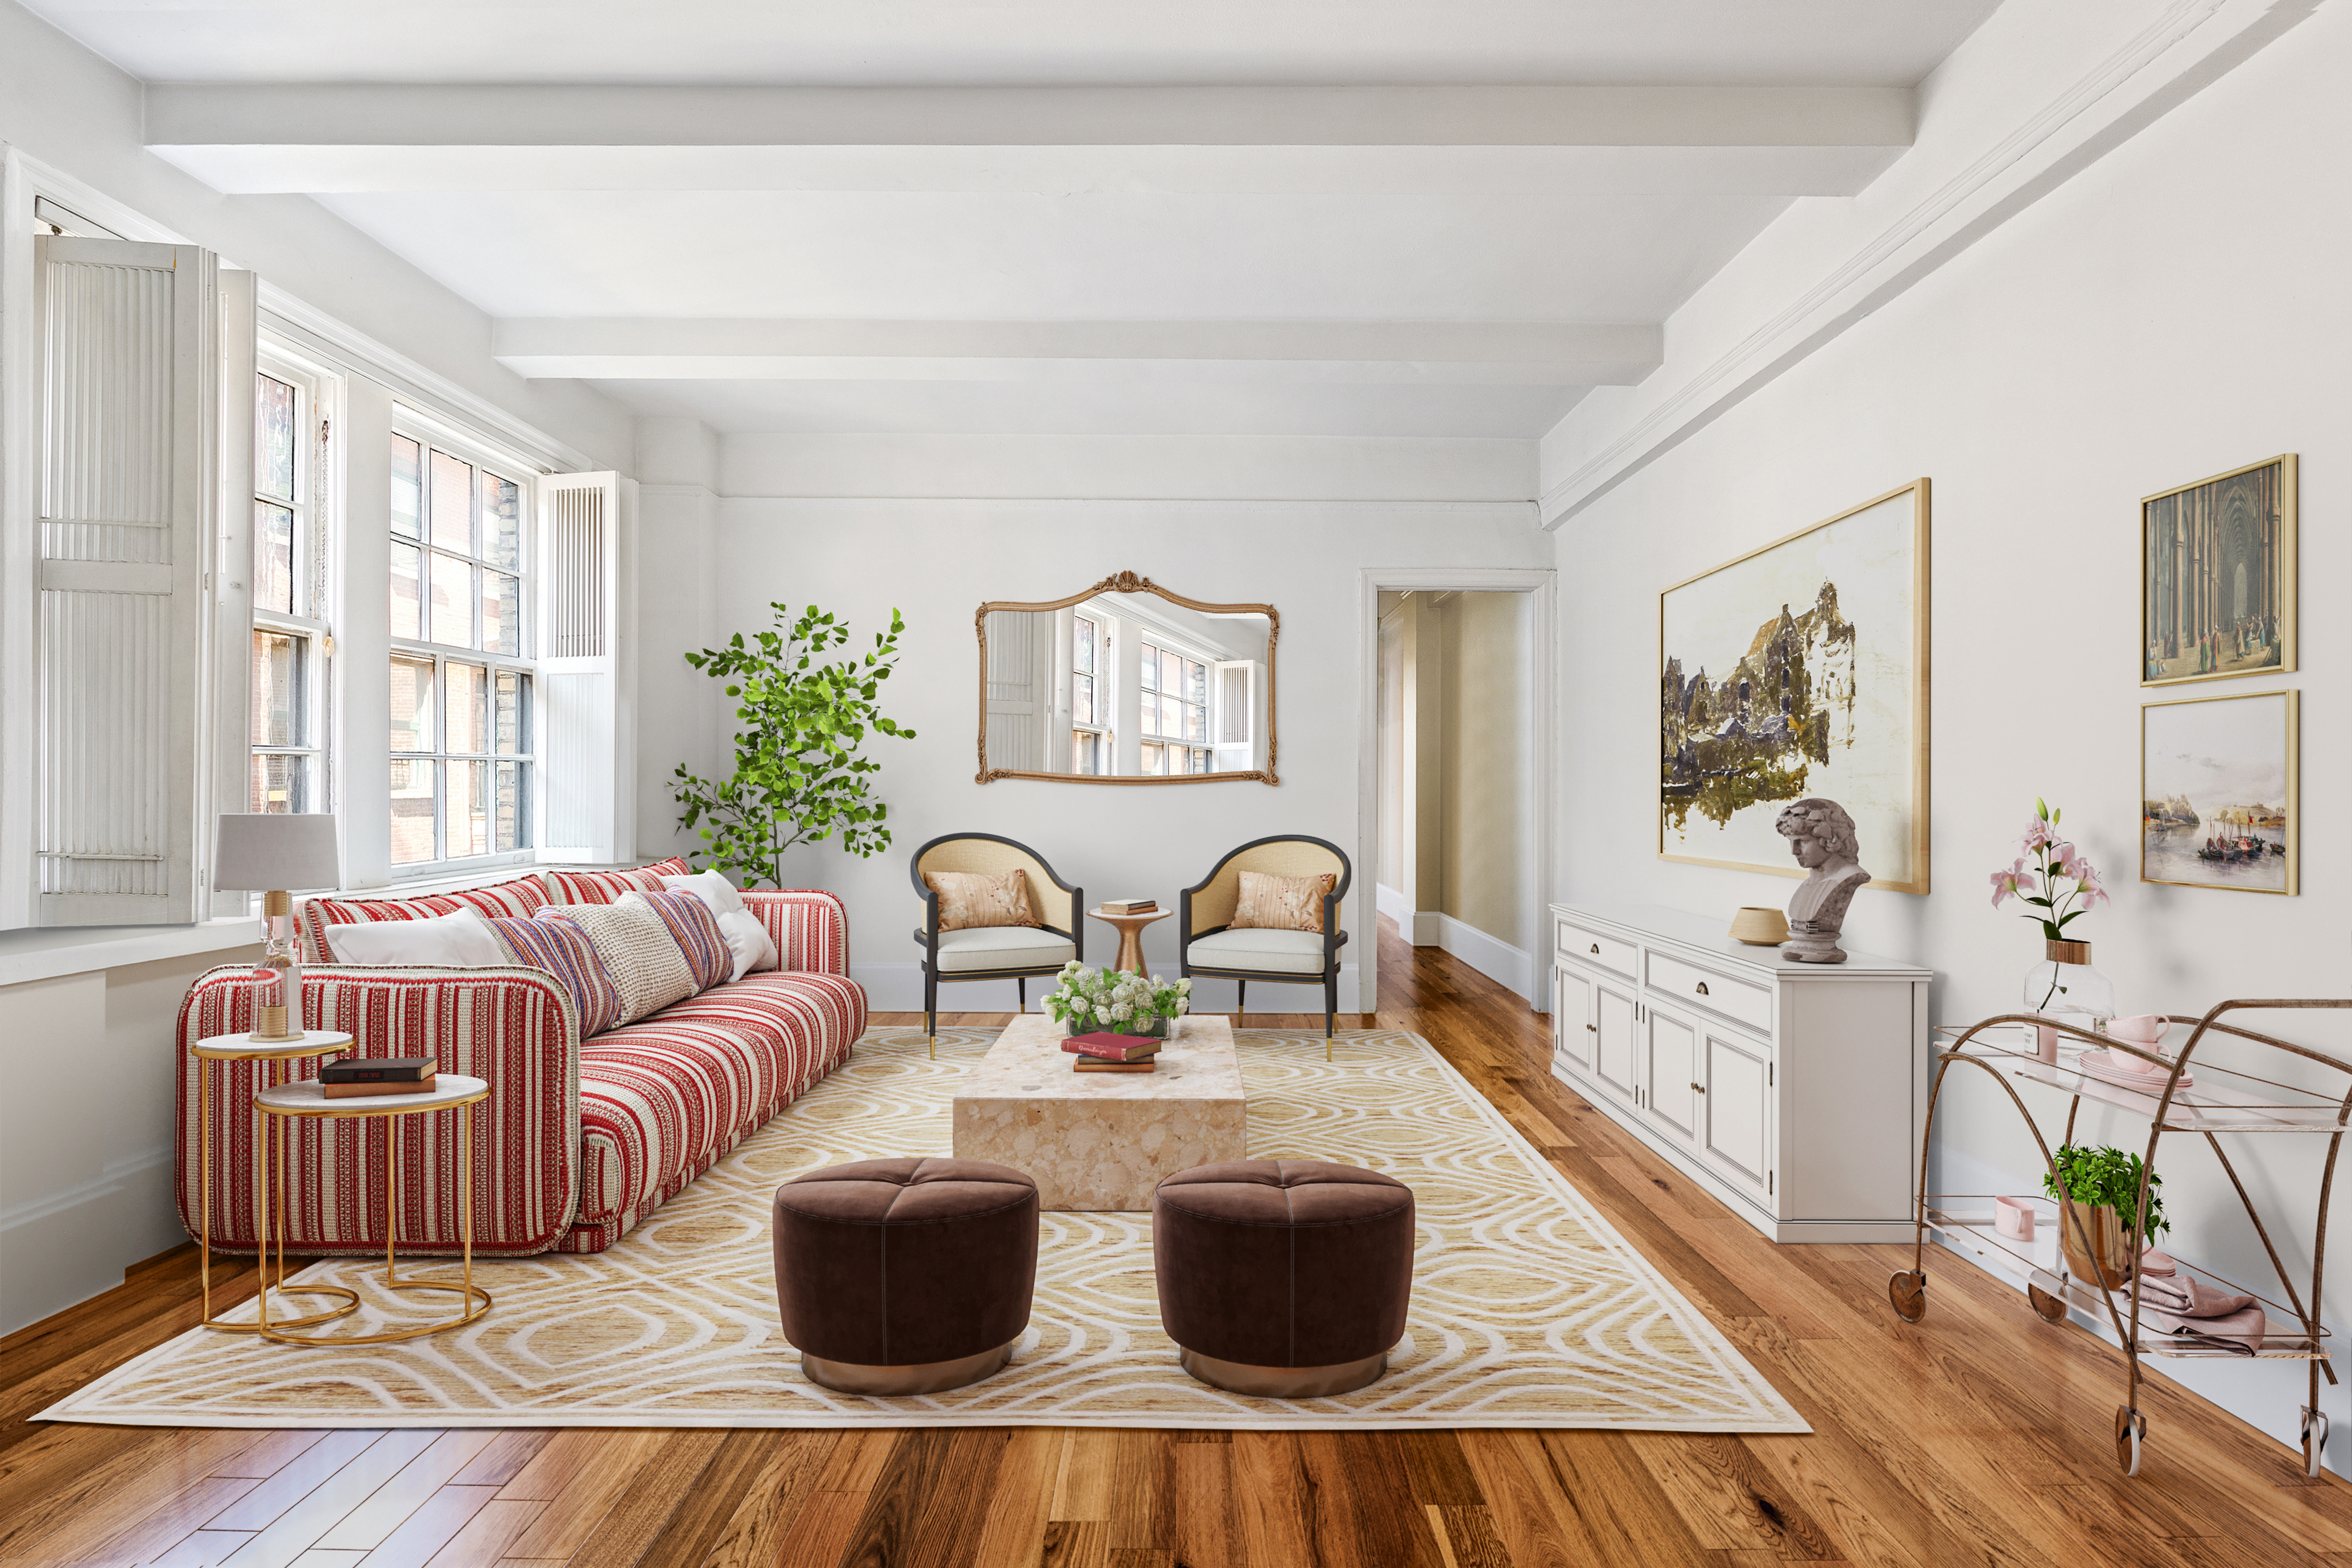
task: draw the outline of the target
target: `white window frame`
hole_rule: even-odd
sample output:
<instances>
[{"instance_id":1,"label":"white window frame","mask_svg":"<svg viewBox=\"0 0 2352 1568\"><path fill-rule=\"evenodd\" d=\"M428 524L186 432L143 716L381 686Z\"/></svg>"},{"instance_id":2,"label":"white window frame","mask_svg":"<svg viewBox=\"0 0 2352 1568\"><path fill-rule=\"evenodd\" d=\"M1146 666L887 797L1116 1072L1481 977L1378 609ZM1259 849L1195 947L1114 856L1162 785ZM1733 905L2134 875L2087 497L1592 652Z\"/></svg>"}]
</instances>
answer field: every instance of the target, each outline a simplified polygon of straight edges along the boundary
<instances>
[{"instance_id":1,"label":"white window frame","mask_svg":"<svg viewBox=\"0 0 2352 1568\"><path fill-rule=\"evenodd\" d=\"M487 468L519 486L518 590L519 654L514 656L388 634L383 661L388 675L393 658L433 661L433 746L404 753L383 749L389 810L389 769L399 762L421 762L434 764L434 858L388 864L392 882L443 879L483 869L537 863L539 832L537 793L540 686L536 597L540 468L486 441L457 436L447 423L396 404L394 419L380 437L388 445L397 437L419 444L423 523L416 540L385 531L384 552L411 543L427 554L441 553L430 542L431 456L436 449L473 466L477 473L474 510L479 514L478 473ZM524 841L510 850L453 857L447 843L447 765L452 763L487 763L495 842L496 763L523 764ZM523 750L515 753L451 752L447 748L446 666L453 664L486 666L490 693L499 671L520 672L529 684L523 720ZM420 595L420 614L429 630L430 564ZM479 553L462 558L479 569L502 570ZM481 633L478 593L471 607L476 638ZM488 744L496 746L495 722L486 725Z\"/></svg>"},{"instance_id":2,"label":"white window frame","mask_svg":"<svg viewBox=\"0 0 2352 1568\"><path fill-rule=\"evenodd\" d=\"M1138 650L1134 667L1139 711L1145 691L1140 678L1145 653L1170 653L1202 668L1203 683L1202 716L1205 741L1195 742L1148 733L1138 721L1138 773L1147 777L1196 777L1215 772L1215 689L1212 677L1218 659L1181 638L1154 628L1141 628L1137 635ZM1197 773L1188 769L1180 774L1164 771L1165 751L1171 744L1189 752L1199 752L1205 765ZM1142 747L1158 745L1162 750L1163 768L1156 772L1142 765ZM1155 673L1155 685L1150 695L1158 696Z\"/></svg>"},{"instance_id":3,"label":"white window frame","mask_svg":"<svg viewBox=\"0 0 2352 1568\"><path fill-rule=\"evenodd\" d=\"M1118 684L1113 619L1080 605L1071 615L1072 634L1066 662L1072 689L1068 707L1073 752L1070 763L1074 776L1103 776L1116 773L1116 725L1106 716L1116 712ZM1076 669L1076 621L1083 619L1095 628L1094 669L1089 673ZM1087 733L1096 737L1096 770L1092 775L1076 773L1076 736ZM1093 679L1092 721L1082 724L1076 720L1075 683L1083 677Z\"/></svg>"},{"instance_id":4,"label":"white window frame","mask_svg":"<svg viewBox=\"0 0 2352 1568\"><path fill-rule=\"evenodd\" d=\"M250 756L286 755L311 758L313 796L302 808L313 812L334 812L337 796L333 750L330 742L333 721L332 555L340 542L329 478L333 468L327 444L335 437L329 411L334 405L331 377L264 344L257 358L257 422L259 377L266 376L293 387L296 400L293 491L293 573L297 614L278 611L260 604L257 569L254 584L253 628L292 636L304 641L301 731L309 740L302 745L277 745L251 740ZM278 504L277 498L262 496L257 464L252 500L256 506ZM247 762L246 810L258 809L251 795L251 761Z\"/></svg>"}]
</instances>

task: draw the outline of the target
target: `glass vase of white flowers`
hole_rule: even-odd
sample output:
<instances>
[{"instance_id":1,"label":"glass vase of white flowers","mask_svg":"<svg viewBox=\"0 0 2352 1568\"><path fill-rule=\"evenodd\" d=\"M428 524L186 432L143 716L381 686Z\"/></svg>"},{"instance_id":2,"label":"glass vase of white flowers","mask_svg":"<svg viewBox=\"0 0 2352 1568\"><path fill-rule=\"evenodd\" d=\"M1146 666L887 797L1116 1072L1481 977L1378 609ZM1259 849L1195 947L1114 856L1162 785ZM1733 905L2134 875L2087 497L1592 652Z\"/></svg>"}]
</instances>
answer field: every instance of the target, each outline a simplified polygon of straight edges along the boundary
<instances>
[{"instance_id":1,"label":"glass vase of white flowers","mask_svg":"<svg viewBox=\"0 0 2352 1568\"><path fill-rule=\"evenodd\" d=\"M1161 979L1121 971L1086 967L1073 960L1061 970L1058 987L1044 999L1046 1010L1073 1036L1094 1032L1106 1032L1165 1039L1172 1021L1188 1011L1192 980L1184 978L1171 984Z\"/></svg>"}]
</instances>

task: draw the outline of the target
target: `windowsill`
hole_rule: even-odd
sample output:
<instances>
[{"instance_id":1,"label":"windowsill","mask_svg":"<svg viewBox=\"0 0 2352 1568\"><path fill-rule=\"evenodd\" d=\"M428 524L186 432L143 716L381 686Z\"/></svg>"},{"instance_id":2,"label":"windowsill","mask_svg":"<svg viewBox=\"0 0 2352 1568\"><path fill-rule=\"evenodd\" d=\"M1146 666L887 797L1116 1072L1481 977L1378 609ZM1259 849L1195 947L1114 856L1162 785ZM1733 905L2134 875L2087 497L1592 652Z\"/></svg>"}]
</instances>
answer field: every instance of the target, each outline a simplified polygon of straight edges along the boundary
<instances>
[{"instance_id":1,"label":"windowsill","mask_svg":"<svg viewBox=\"0 0 2352 1568\"><path fill-rule=\"evenodd\" d=\"M24 984L161 960L260 947L257 916L245 915L176 926L42 928L0 932L0 986Z\"/></svg>"}]
</instances>

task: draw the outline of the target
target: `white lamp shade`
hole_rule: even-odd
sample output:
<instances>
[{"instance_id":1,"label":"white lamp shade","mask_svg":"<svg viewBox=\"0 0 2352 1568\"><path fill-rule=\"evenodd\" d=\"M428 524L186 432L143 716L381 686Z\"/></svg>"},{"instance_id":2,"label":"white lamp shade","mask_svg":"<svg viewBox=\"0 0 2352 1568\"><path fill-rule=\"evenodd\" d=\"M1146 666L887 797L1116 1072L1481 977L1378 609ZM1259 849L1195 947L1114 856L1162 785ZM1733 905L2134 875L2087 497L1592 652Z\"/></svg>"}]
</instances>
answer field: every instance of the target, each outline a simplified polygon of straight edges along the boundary
<instances>
[{"instance_id":1,"label":"white lamp shade","mask_svg":"<svg viewBox=\"0 0 2352 1568\"><path fill-rule=\"evenodd\" d=\"M213 884L215 890L284 891L337 888L341 882L336 816L331 814L226 814L219 816Z\"/></svg>"}]
</instances>

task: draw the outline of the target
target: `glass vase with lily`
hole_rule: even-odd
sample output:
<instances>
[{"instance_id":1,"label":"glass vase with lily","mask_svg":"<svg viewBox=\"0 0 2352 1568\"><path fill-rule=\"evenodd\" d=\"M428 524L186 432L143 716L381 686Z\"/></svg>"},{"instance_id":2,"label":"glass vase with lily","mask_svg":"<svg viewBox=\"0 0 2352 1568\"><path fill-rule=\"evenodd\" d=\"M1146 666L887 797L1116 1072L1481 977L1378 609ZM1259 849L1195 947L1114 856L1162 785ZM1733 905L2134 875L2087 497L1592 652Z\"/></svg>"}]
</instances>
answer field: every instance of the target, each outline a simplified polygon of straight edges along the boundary
<instances>
[{"instance_id":1,"label":"glass vase with lily","mask_svg":"<svg viewBox=\"0 0 2352 1568\"><path fill-rule=\"evenodd\" d=\"M2044 960L2028 971L2023 984L2023 1009L2090 1032L2103 1032L2104 1024L2116 1016L2114 984L2091 964L2091 943L2070 936L2067 927L2098 904L2112 901L2095 868L2060 831L2061 812L2037 797L2035 818L2019 842L2020 854L2009 868L1992 873L1992 904L1997 908L2012 896L2030 908L2020 913L2041 926L2046 942ZM2059 1031L2042 1026L2035 1030L2037 1058L2055 1064Z\"/></svg>"}]
</instances>

